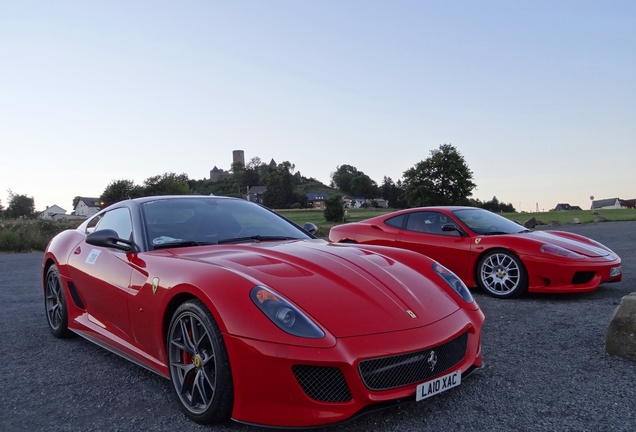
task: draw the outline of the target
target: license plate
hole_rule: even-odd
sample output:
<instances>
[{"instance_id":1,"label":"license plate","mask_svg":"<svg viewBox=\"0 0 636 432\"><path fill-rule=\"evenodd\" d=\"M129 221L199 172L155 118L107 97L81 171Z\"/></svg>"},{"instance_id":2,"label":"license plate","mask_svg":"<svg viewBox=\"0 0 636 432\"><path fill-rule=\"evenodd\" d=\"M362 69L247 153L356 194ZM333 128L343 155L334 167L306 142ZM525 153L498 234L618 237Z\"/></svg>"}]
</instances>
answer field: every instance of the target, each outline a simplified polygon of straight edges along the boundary
<instances>
[{"instance_id":1,"label":"license plate","mask_svg":"<svg viewBox=\"0 0 636 432\"><path fill-rule=\"evenodd\" d=\"M416 402L430 397L445 391L449 389L461 385L461 370L457 371L420 384L417 386L416 393Z\"/></svg>"}]
</instances>

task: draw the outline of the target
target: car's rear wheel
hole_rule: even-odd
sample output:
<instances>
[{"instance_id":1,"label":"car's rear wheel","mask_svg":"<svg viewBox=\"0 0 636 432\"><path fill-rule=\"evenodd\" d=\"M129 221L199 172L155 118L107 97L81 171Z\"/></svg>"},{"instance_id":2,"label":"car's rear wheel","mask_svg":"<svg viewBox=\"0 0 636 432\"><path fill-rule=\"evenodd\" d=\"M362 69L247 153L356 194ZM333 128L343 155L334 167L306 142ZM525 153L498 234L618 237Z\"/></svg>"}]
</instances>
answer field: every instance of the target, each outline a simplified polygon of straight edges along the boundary
<instances>
[{"instance_id":1,"label":"car's rear wheel","mask_svg":"<svg viewBox=\"0 0 636 432\"><path fill-rule=\"evenodd\" d=\"M45 303L45 311L50 331L56 338L64 338L72 336L72 332L68 328L68 313L65 295L60 276L59 271L56 265L51 265L47 271L45 281L44 291Z\"/></svg>"},{"instance_id":2,"label":"car's rear wheel","mask_svg":"<svg viewBox=\"0 0 636 432\"><path fill-rule=\"evenodd\" d=\"M200 300L191 300L181 305L176 311L171 321L167 338L167 345L170 376L180 407L189 418L200 423L220 423L230 420L233 404L233 387L229 360L224 342L219 328L211 314Z\"/></svg>"},{"instance_id":3,"label":"car's rear wheel","mask_svg":"<svg viewBox=\"0 0 636 432\"><path fill-rule=\"evenodd\" d=\"M528 280L526 270L519 258L511 252L503 250L497 250L485 254L480 260L477 267L477 281L480 287L488 294L494 297L501 298L511 298L519 296L527 290L528 286Z\"/></svg>"}]
</instances>

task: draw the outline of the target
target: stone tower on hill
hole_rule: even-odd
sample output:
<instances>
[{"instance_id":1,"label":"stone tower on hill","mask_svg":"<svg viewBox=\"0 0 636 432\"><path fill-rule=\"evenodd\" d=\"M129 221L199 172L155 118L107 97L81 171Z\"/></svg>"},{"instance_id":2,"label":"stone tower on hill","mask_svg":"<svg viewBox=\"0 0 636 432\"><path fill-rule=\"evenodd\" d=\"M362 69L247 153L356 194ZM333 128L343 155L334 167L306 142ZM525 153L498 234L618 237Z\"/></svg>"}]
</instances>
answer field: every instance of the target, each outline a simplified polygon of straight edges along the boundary
<instances>
[{"instance_id":1,"label":"stone tower on hill","mask_svg":"<svg viewBox=\"0 0 636 432\"><path fill-rule=\"evenodd\" d=\"M226 171L215 166L210 172L210 181L216 182L222 180L229 179L233 177L232 171ZM232 165L238 162L245 166L245 158L243 150L233 150L233 158Z\"/></svg>"},{"instance_id":2,"label":"stone tower on hill","mask_svg":"<svg viewBox=\"0 0 636 432\"><path fill-rule=\"evenodd\" d=\"M245 166L245 162L244 151L242 150L234 150L233 153L233 164L237 163L238 162Z\"/></svg>"}]
</instances>

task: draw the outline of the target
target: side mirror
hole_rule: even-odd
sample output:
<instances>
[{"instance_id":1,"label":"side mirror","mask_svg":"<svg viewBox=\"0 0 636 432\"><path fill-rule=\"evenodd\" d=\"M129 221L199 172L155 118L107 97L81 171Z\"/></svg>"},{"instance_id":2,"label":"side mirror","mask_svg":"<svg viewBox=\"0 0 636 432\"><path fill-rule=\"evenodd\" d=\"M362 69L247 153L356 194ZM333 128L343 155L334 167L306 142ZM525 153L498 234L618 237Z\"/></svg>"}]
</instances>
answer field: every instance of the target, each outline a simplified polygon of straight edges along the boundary
<instances>
[{"instance_id":1,"label":"side mirror","mask_svg":"<svg viewBox=\"0 0 636 432\"><path fill-rule=\"evenodd\" d=\"M318 230L317 226L315 224L308 222L304 224L303 229L309 233L310 234L315 236Z\"/></svg>"},{"instance_id":2,"label":"side mirror","mask_svg":"<svg viewBox=\"0 0 636 432\"><path fill-rule=\"evenodd\" d=\"M445 232L457 231L461 233L459 229L455 224L451 223L447 223L447 224L442 225L441 229L444 233Z\"/></svg>"},{"instance_id":3,"label":"side mirror","mask_svg":"<svg viewBox=\"0 0 636 432\"><path fill-rule=\"evenodd\" d=\"M132 252L136 251L136 246L132 241L120 238L118 236L117 232L111 229L104 229L96 231L86 236L86 242L91 245L117 249L126 252Z\"/></svg>"}]
</instances>

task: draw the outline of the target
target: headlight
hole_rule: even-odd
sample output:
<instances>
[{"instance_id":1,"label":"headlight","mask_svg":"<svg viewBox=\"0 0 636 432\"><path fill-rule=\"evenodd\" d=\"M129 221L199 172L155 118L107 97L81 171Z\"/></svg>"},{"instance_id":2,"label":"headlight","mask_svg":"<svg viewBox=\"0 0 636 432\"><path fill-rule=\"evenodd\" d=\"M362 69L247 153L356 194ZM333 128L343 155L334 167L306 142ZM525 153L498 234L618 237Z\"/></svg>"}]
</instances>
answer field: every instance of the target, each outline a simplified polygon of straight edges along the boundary
<instances>
[{"instance_id":1,"label":"headlight","mask_svg":"<svg viewBox=\"0 0 636 432\"><path fill-rule=\"evenodd\" d=\"M614 253L610 248L593 239L589 239L588 237L588 240L598 247L602 248L603 249L612 253Z\"/></svg>"},{"instance_id":2,"label":"headlight","mask_svg":"<svg viewBox=\"0 0 636 432\"><path fill-rule=\"evenodd\" d=\"M464 283L452 272L443 266L438 263L434 263L432 267L435 272L466 302L472 303L474 300L470 292Z\"/></svg>"},{"instance_id":3,"label":"headlight","mask_svg":"<svg viewBox=\"0 0 636 432\"><path fill-rule=\"evenodd\" d=\"M577 253L561 247L556 245L548 244L543 244L540 248L540 252L560 257L566 258L579 259L584 257Z\"/></svg>"},{"instance_id":4,"label":"headlight","mask_svg":"<svg viewBox=\"0 0 636 432\"><path fill-rule=\"evenodd\" d=\"M254 303L274 324L287 333L296 336L307 338L320 338L324 337L324 332L292 304L265 287L257 286L250 291L250 298Z\"/></svg>"}]
</instances>

